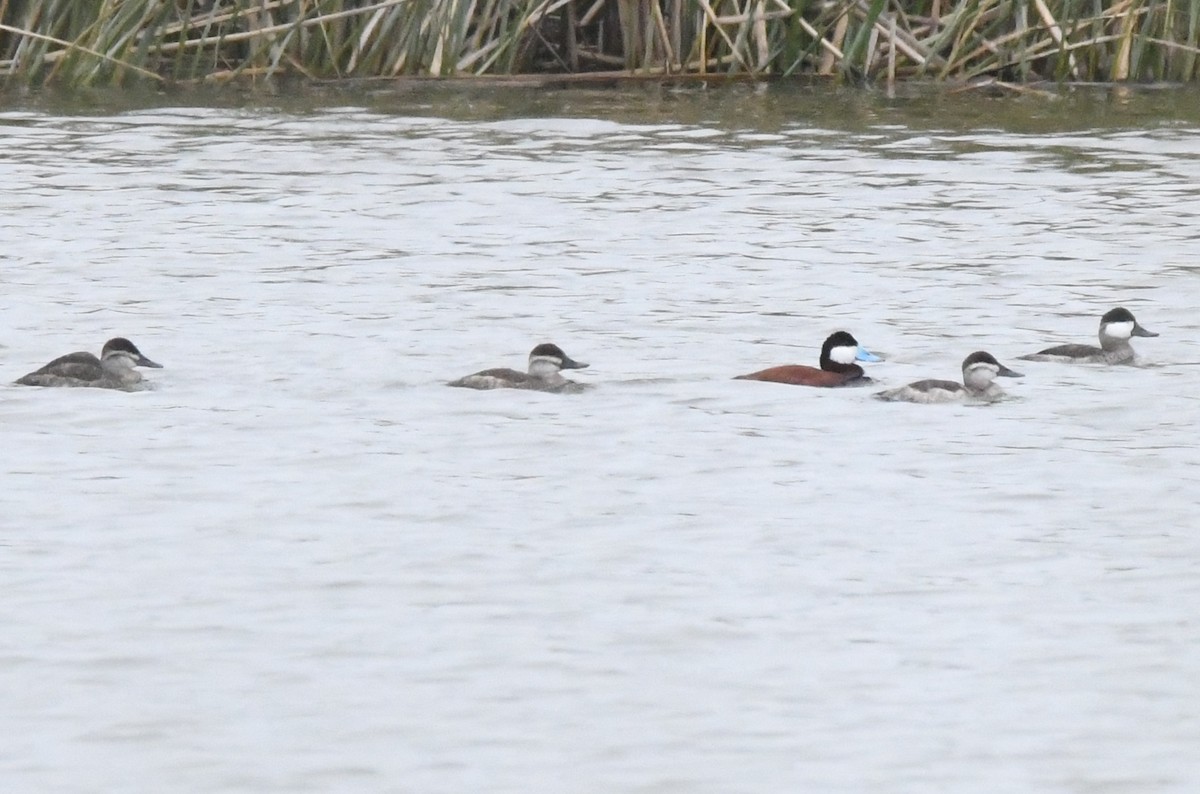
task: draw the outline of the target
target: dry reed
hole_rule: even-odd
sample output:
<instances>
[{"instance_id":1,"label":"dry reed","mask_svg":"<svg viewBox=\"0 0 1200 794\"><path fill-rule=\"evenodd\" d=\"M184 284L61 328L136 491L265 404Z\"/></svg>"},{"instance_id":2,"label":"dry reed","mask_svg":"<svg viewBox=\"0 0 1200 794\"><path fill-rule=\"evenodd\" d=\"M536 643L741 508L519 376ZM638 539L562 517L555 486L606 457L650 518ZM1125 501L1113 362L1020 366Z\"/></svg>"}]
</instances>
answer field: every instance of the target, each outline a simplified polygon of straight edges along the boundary
<instances>
[{"instance_id":1,"label":"dry reed","mask_svg":"<svg viewBox=\"0 0 1200 794\"><path fill-rule=\"evenodd\" d=\"M974 80L1195 81L1200 45L1200 0L921 0L915 3L898 0L93 0L0 0L0 75L10 83L88 86L143 80L178 82L289 75L316 78L599 72L644 75L724 74L767 75L824 74L851 80Z\"/></svg>"}]
</instances>

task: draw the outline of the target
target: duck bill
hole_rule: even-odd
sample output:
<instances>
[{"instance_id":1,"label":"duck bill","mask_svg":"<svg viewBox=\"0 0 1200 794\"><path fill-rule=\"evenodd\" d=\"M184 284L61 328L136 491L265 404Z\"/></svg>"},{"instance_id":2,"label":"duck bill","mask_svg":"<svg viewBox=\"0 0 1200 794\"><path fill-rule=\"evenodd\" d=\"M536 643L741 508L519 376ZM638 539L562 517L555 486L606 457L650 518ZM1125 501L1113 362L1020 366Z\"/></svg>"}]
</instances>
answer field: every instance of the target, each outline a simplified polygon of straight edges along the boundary
<instances>
[{"instance_id":1,"label":"duck bill","mask_svg":"<svg viewBox=\"0 0 1200 794\"><path fill-rule=\"evenodd\" d=\"M1135 322L1132 332L1132 336L1143 337L1157 337L1159 334L1155 332L1150 332L1139 324Z\"/></svg>"},{"instance_id":2,"label":"duck bill","mask_svg":"<svg viewBox=\"0 0 1200 794\"><path fill-rule=\"evenodd\" d=\"M1023 377L1023 374L1010 369L1001 364L999 367L998 376L1013 377L1020 378L1018 377Z\"/></svg>"},{"instance_id":3,"label":"duck bill","mask_svg":"<svg viewBox=\"0 0 1200 794\"><path fill-rule=\"evenodd\" d=\"M855 360L863 362L880 362L882 359L869 351L863 347L859 346L856 353Z\"/></svg>"},{"instance_id":4,"label":"duck bill","mask_svg":"<svg viewBox=\"0 0 1200 794\"><path fill-rule=\"evenodd\" d=\"M578 362L573 360L568 357L564 357L561 366L562 369L583 369L588 368L589 364L584 362Z\"/></svg>"},{"instance_id":5,"label":"duck bill","mask_svg":"<svg viewBox=\"0 0 1200 794\"><path fill-rule=\"evenodd\" d=\"M137 362L138 366L153 368L163 368L162 365L155 362L147 358L143 355L139 355Z\"/></svg>"}]
</instances>

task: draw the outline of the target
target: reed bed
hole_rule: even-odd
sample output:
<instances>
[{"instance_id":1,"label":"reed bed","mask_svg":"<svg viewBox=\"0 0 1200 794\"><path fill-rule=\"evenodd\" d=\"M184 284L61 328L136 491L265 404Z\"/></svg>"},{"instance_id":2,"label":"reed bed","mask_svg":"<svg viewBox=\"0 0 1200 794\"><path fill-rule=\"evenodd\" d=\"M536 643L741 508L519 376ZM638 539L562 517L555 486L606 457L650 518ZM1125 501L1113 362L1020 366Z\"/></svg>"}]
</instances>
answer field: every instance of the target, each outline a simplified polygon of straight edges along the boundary
<instances>
[{"instance_id":1,"label":"reed bed","mask_svg":"<svg viewBox=\"0 0 1200 794\"><path fill-rule=\"evenodd\" d=\"M549 73L645 75L826 75L852 81L936 80L1189 81L1196 80L1200 50L1200 0L785 0L0 0L0 77L10 84L85 86L121 84L141 80L170 83L292 76L314 79L414 76L456 76Z\"/></svg>"}]
</instances>

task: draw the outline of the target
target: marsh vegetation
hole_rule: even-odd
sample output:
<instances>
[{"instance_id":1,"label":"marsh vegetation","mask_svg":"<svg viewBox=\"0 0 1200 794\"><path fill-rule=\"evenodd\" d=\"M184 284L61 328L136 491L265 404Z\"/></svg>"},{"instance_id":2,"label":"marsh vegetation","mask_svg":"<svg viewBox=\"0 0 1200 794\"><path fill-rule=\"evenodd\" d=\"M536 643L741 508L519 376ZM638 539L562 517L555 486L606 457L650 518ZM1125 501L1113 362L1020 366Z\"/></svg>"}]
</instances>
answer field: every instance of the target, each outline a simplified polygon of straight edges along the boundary
<instances>
[{"instance_id":1,"label":"marsh vegetation","mask_svg":"<svg viewBox=\"0 0 1200 794\"><path fill-rule=\"evenodd\" d=\"M0 75L11 84L109 85L141 80L169 83L292 76L310 79L540 74L717 75L826 75L846 80L1193 81L1200 52L1200 1L1116 0L916 0L421 0L0 0Z\"/></svg>"}]
</instances>

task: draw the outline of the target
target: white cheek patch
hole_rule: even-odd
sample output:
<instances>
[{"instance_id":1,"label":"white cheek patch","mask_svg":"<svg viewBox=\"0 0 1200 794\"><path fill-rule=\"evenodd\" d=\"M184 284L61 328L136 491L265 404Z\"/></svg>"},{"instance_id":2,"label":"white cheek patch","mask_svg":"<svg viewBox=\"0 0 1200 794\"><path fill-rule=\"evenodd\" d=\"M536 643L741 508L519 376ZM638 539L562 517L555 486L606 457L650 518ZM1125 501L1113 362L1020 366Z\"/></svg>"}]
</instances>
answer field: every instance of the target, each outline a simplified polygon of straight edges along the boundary
<instances>
[{"instance_id":1,"label":"white cheek patch","mask_svg":"<svg viewBox=\"0 0 1200 794\"><path fill-rule=\"evenodd\" d=\"M970 365L964 374L966 380L981 380L992 381L999 373L999 368L995 365L983 362Z\"/></svg>"},{"instance_id":2,"label":"white cheek patch","mask_svg":"<svg viewBox=\"0 0 1200 794\"><path fill-rule=\"evenodd\" d=\"M858 346L841 346L830 349L830 357L832 361L844 365L854 363L857 357L858 351Z\"/></svg>"},{"instance_id":3,"label":"white cheek patch","mask_svg":"<svg viewBox=\"0 0 1200 794\"><path fill-rule=\"evenodd\" d=\"M1134 326L1134 322L1118 322L1116 323L1110 323L1105 326L1104 333L1107 336L1120 339L1130 339Z\"/></svg>"},{"instance_id":4,"label":"white cheek patch","mask_svg":"<svg viewBox=\"0 0 1200 794\"><path fill-rule=\"evenodd\" d=\"M529 367L530 373L550 373L557 372L561 369L562 361L555 357L538 356L530 358Z\"/></svg>"}]
</instances>

